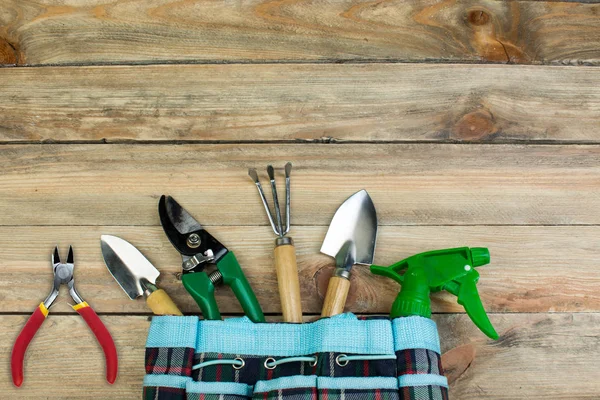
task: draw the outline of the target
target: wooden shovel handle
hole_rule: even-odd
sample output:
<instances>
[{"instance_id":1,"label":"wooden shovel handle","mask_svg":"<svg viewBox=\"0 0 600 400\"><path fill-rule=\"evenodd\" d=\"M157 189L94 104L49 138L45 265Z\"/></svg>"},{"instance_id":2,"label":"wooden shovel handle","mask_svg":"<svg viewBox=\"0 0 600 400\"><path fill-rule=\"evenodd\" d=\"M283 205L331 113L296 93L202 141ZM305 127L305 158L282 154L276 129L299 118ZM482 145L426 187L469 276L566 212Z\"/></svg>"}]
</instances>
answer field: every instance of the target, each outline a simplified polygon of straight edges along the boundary
<instances>
[{"instance_id":1,"label":"wooden shovel handle","mask_svg":"<svg viewBox=\"0 0 600 400\"><path fill-rule=\"evenodd\" d=\"M321 316L324 317L328 317L343 313L344 309L350 286L350 281L344 277L333 276L329 281Z\"/></svg>"},{"instance_id":2,"label":"wooden shovel handle","mask_svg":"<svg viewBox=\"0 0 600 400\"><path fill-rule=\"evenodd\" d=\"M300 288L295 249L293 244L276 245L274 252L276 272L277 274L278 286L283 316L285 322L299 323L303 322L302 316Z\"/></svg>"},{"instance_id":3,"label":"wooden shovel handle","mask_svg":"<svg viewBox=\"0 0 600 400\"><path fill-rule=\"evenodd\" d=\"M182 312L178 308L173 301L165 291L160 288L149 295L146 299L147 304L155 315L170 315L183 316Z\"/></svg>"}]
</instances>

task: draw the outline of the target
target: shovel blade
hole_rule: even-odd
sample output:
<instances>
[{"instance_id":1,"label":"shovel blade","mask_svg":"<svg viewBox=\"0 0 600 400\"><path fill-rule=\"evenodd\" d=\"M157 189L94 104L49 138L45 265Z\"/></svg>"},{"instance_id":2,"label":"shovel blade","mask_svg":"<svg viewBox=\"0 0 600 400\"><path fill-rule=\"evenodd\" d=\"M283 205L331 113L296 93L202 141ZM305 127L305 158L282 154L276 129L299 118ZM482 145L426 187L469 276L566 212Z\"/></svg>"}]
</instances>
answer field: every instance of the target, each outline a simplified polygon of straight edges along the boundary
<instances>
[{"instance_id":1,"label":"shovel blade","mask_svg":"<svg viewBox=\"0 0 600 400\"><path fill-rule=\"evenodd\" d=\"M101 235L101 249L105 263L110 273L125 292L132 300L144 295L145 288L145 283L155 284L160 273L143 255L140 251L128 242L115 236L107 235Z\"/></svg>"},{"instance_id":2,"label":"shovel blade","mask_svg":"<svg viewBox=\"0 0 600 400\"><path fill-rule=\"evenodd\" d=\"M377 235L377 219L376 210L373 202L366 190L361 190L351 196L342 203L334 215L323 243L320 251L332 257L336 257L346 242L351 242L354 246L355 264L371 265L373 263L375 247Z\"/></svg>"}]
</instances>

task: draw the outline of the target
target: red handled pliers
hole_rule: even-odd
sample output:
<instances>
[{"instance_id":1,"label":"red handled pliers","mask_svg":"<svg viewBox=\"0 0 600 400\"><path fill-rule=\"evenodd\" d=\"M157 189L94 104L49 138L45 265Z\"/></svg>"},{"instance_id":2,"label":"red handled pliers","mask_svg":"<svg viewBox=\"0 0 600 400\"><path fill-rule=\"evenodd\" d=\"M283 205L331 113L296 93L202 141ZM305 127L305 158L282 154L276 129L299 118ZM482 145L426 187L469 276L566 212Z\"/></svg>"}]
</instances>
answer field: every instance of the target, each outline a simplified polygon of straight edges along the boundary
<instances>
[{"instance_id":1,"label":"red handled pliers","mask_svg":"<svg viewBox=\"0 0 600 400\"><path fill-rule=\"evenodd\" d=\"M104 352L106 363L106 378L109 383L114 383L117 374L118 362L116 349L112 337L100 319L94 311L80 296L76 290L74 284L73 271L74 267L72 246L70 247L66 263L61 263L57 246L52 256L54 279L53 289L46 299L38 307L30 317L17 338L13 347L11 358L11 366L13 382L17 387L21 386L23 379L23 362L26 349L47 316L49 309L59 294L59 289L62 284L68 284L69 292L76 304L72 308L80 314L96 337Z\"/></svg>"}]
</instances>

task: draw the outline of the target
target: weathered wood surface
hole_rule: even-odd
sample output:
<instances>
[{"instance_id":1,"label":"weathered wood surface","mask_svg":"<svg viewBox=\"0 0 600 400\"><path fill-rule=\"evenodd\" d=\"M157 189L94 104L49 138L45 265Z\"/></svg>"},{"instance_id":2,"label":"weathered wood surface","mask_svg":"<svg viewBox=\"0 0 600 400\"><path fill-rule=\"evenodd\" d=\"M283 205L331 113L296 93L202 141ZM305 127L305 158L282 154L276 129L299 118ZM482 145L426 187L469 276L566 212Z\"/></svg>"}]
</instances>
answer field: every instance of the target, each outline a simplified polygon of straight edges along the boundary
<instances>
[{"instance_id":1,"label":"weathered wood surface","mask_svg":"<svg viewBox=\"0 0 600 400\"><path fill-rule=\"evenodd\" d=\"M440 0L382 1L351 0L337 1L275 1L255 0L240 2L153 0L94 0L66 3L61 0L4 0L0 7L0 62L6 64L132 63L181 62L350 61L390 61L488 62L546 64L599 64L600 50L597 45L600 38L599 5L573 2L480 0L476 2Z\"/></svg>"},{"instance_id":2,"label":"weathered wood surface","mask_svg":"<svg viewBox=\"0 0 600 400\"><path fill-rule=\"evenodd\" d=\"M600 357L600 317L597 313L589 314L513 314L491 315L501 337L496 343L482 336L466 315L434 316L440 332L443 352L447 352L443 357L443 362L448 368L447 374L451 383L450 398L463 400L467 399L597 399L600 371L590 367L591 360ZM465 371L461 374L456 374L461 370Z\"/></svg>"},{"instance_id":3,"label":"weathered wood surface","mask_svg":"<svg viewBox=\"0 0 600 400\"><path fill-rule=\"evenodd\" d=\"M397 225L582 224L600 224L600 146L444 145L260 145L195 145L5 145L0 147L0 225L158 225L157 202L161 194L172 194L205 225L266 225L266 217L254 185L247 175L248 167L265 168L270 163L278 167L277 176L282 177L285 161L292 161L293 223L297 225L328 225L339 204L358 189L367 189L377 206L379 225ZM261 176L266 180L266 170L261 170Z\"/></svg>"},{"instance_id":4,"label":"weathered wood surface","mask_svg":"<svg viewBox=\"0 0 600 400\"><path fill-rule=\"evenodd\" d=\"M600 257L600 227L517 227L513 226L481 227L386 227L380 229L375 260L376 264L387 265L419 252L441 248L464 246L488 246L491 253L491 264L480 268L481 279L478 286L485 308L492 312L547 312L596 311L600 309L600 278L597 261ZM113 234L128 240L140 249L161 272L159 283L186 314L200 314L199 308L180 282L181 258L165 236L161 227L66 226L62 227L0 227L3 278L0 287L0 312L31 312L51 288L52 277L50 255L54 245L60 244L64 252L70 243L74 246L76 262L75 279L80 293L99 313L151 313L144 301L131 301L108 273L101 256L99 240L101 234ZM255 291L264 311L269 314L281 314L272 252L273 238L269 227L210 227L211 232L234 251ZM291 232L296 242L304 314L319 315L334 264L333 259L318 252L327 227L294 227ZM364 267L355 267L346 310L359 313L388 313L400 287L391 280L373 275ZM221 286L216 292L219 308L226 313L241 313L241 308L229 288ZM465 312L453 295L434 295L433 310L439 312ZM70 312L70 299L65 292L53 308L53 312Z\"/></svg>"},{"instance_id":5,"label":"weathered wood surface","mask_svg":"<svg viewBox=\"0 0 600 400\"><path fill-rule=\"evenodd\" d=\"M159 282L188 315L200 312L180 282L180 258L160 229L156 203L162 193L172 194L236 254L271 321L281 319L272 254L273 238L257 194L246 173L248 167L282 166L292 160L292 233L296 242L305 317L318 316L334 260L317 252L334 210L352 192L366 187L377 205L380 227L375 263L386 265L420 251L465 245L490 247L492 263L480 269L479 293L501 338L497 343L483 337L451 295L437 294L433 299L453 399L597 399L600 373L593 363L600 358L600 272L600 196L600 4L594 2L413 0L409 1L265 1L87 0L81 3L58 0L0 1L0 66L0 103L0 243L3 277L0 281L0 347L5 379L0 381L0 397L66 399L97 398L140 398L149 310L143 301L130 301L107 272L100 255L99 236L108 232L132 241L162 272ZM63 292L28 352L24 388L15 389L10 382L9 353L18 331L51 287L50 251L55 244L75 246L76 283L82 295L102 316L117 343L121 364L116 386L105 384L103 355L82 320L70 309L68 296ZM397 284L356 267L347 308L356 313L387 313L398 290ZM218 306L229 316L242 311L228 288L217 289ZM516 66L481 63L534 64Z\"/></svg>"},{"instance_id":6,"label":"weathered wood surface","mask_svg":"<svg viewBox=\"0 0 600 400\"><path fill-rule=\"evenodd\" d=\"M140 141L383 141L387 142L406 141L543 142L600 143L598 128L600 117L600 69L588 67L560 67L385 64L360 65L228 65L12 68L0 69L0 142L83 141L95 142Z\"/></svg>"},{"instance_id":7,"label":"weathered wood surface","mask_svg":"<svg viewBox=\"0 0 600 400\"><path fill-rule=\"evenodd\" d=\"M491 315L501 336L499 341L494 342L484 337L465 315L433 315L439 327L444 354L443 359L451 385L450 398L463 400L488 398L499 399L544 399L551 398L574 399L597 399L600 370L590 367L590 361L600 358L600 313L569 314L511 314ZM15 389L10 382L9 362L1 363L4 379L0 380L0 390L6 398L17 399L43 398L48 399L71 399L94 398L127 399L140 398L144 371L144 347L149 322L146 316L101 316L113 335L120 357L120 371L116 383L111 386L104 381L104 358L92 335L79 316L50 315L28 350L25 362L25 380L21 389ZM8 360L14 338L25 321L25 316L2 315L0 321L4 329L0 330L0 358Z\"/></svg>"}]
</instances>

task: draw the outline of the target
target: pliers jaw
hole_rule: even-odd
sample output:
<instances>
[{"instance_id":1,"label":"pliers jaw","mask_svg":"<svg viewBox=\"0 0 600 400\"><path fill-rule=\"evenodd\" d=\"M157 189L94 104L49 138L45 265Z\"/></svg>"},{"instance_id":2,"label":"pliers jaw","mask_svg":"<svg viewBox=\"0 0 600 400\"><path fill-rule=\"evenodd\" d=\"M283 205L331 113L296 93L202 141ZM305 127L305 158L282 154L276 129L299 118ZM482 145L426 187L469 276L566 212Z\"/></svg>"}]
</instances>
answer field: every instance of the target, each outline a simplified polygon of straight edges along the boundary
<instances>
[{"instance_id":1,"label":"pliers jaw","mask_svg":"<svg viewBox=\"0 0 600 400\"><path fill-rule=\"evenodd\" d=\"M51 261L53 268L53 273L54 277L53 282L53 287L50 293L43 303L47 310L49 309L58 296L61 284L66 284L69 289L69 293L75 302L75 304L79 304L84 301L75 289L73 273L74 269L74 258L72 245L69 249L66 263L62 263L60 257L58 246L56 246L51 257Z\"/></svg>"},{"instance_id":2,"label":"pliers jaw","mask_svg":"<svg viewBox=\"0 0 600 400\"><path fill-rule=\"evenodd\" d=\"M170 242L182 256L182 269L184 274L188 273L201 272L204 270L207 264L217 264L228 253L228 249L209 233L175 201L172 197L163 195L159 202L159 214L162 226Z\"/></svg>"}]
</instances>

